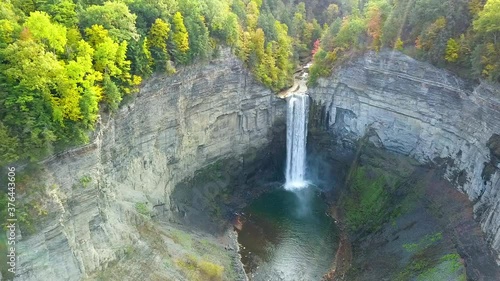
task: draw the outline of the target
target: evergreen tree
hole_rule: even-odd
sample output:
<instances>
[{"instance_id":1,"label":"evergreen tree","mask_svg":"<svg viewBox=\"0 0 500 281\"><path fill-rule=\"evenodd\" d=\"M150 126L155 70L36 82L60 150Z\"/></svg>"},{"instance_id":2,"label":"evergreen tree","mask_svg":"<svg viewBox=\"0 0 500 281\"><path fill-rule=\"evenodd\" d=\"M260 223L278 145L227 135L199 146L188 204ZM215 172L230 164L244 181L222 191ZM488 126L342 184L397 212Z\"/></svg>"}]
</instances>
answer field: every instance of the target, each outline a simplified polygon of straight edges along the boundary
<instances>
[{"instance_id":1,"label":"evergreen tree","mask_svg":"<svg viewBox=\"0 0 500 281\"><path fill-rule=\"evenodd\" d=\"M174 57L178 62L185 63L187 59L186 53L189 49L189 35L186 28L184 24L184 18L180 12L176 12L173 17L172 21L173 25L172 42L173 40L174 49L173 51Z\"/></svg>"},{"instance_id":2,"label":"evergreen tree","mask_svg":"<svg viewBox=\"0 0 500 281\"><path fill-rule=\"evenodd\" d=\"M169 37L170 29L170 23L166 22L161 19L156 19L149 31L147 37L146 43L147 47L150 52L154 62L156 70L161 71L165 71L169 57L167 50L167 41Z\"/></svg>"}]
</instances>

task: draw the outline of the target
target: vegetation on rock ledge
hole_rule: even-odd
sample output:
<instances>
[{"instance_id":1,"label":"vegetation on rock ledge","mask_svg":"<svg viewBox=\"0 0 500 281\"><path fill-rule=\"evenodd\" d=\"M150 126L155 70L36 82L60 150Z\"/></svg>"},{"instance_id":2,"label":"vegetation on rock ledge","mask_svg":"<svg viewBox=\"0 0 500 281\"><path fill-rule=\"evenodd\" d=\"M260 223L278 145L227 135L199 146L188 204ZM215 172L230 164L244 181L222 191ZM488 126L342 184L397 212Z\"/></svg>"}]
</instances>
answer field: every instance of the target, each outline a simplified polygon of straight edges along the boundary
<instances>
[{"instance_id":1,"label":"vegetation on rock ledge","mask_svg":"<svg viewBox=\"0 0 500 281\"><path fill-rule=\"evenodd\" d=\"M468 78L476 78L483 77L493 81L500 82L500 12L500 0L447 0L443 1L435 0L373 0L363 1L339 0L340 10L336 9L336 17L331 18L321 39L320 49L316 52L310 75L310 83L314 84L318 77L329 75L334 64L339 63L339 59L346 59L356 53L368 50L378 51L382 48L389 48L399 50L419 59L428 61L440 67L445 67Z\"/></svg>"},{"instance_id":2,"label":"vegetation on rock ledge","mask_svg":"<svg viewBox=\"0 0 500 281\"><path fill-rule=\"evenodd\" d=\"M220 45L229 46L253 72L257 80L276 91L291 84L294 69L300 56L308 55L313 42L321 36L321 26L310 14L306 16L306 5L302 3L296 5L286 4L280 0L162 0L158 1L142 0L108 1L66 0L30 1L8 0L0 2L0 137L0 166L18 160L38 160L60 149L89 141L89 132L94 129L101 110L116 111L125 96L135 93L142 79L149 77L155 71L171 74L175 72L175 66L212 58ZM308 5L320 9L316 1L308 1Z\"/></svg>"}]
</instances>

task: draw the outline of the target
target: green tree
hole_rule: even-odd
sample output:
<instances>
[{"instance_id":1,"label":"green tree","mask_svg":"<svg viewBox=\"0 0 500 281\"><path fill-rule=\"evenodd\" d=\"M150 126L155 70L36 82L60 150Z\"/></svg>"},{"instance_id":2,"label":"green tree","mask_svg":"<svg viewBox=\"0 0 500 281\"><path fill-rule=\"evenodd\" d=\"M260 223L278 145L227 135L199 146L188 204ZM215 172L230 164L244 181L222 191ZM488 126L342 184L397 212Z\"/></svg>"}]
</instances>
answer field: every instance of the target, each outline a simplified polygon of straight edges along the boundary
<instances>
[{"instance_id":1,"label":"green tree","mask_svg":"<svg viewBox=\"0 0 500 281\"><path fill-rule=\"evenodd\" d=\"M224 38L226 43L230 46L235 46L238 40L239 36L239 27L238 20L237 16L233 13L229 13L226 18L225 21L223 31Z\"/></svg>"},{"instance_id":2,"label":"green tree","mask_svg":"<svg viewBox=\"0 0 500 281\"><path fill-rule=\"evenodd\" d=\"M49 49L54 51L58 53L63 53L67 41L66 36L66 28L56 23L52 23L50 20L50 16L44 12L35 11L31 13L27 19L24 25L38 42L45 44Z\"/></svg>"},{"instance_id":3,"label":"green tree","mask_svg":"<svg viewBox=\"0 0 500 281\"><path fill-rule=\"evenodd\" d=\"M75 59L68 61L65 65L65 75L67 78L65 81L65 94L63 94L63 104L64 111L70 120L76 121L80 121L83 129L91 129L97 119L98 109L98 103L102 97L102 91L97 83L102 80L102 74L94 70L93 65L93 61L94 49L85 40L80 40L77 44L75 52Z\"/></svg>"},{"instance_id":4,"label":"green tree","mask_svg":"<svg viewBox=\"0 0 500 281\"><path fill-rule=\"evenodd\" d=\"M47 12L51 16L52 20L65 26L69 28L74 27L78 22L78 18L76 10L76 4L71 0L43 0L38 8L39 10Z\"/></svg>"},{"instance_id":5,"label":"green tree","mask_svg":"<svg viewBox=\"0 0 500 281\"><path fill-rule=\"evenodd\" d=\"M141 34L146 34L151 27L155 20L159 18L165 21L172 17L175 12L179 10L179 6L177 0L136 0L127 2L130 12L137 16L136 23L137 28Z\"/></svg>"},{"instance_id":6,"label":"green tree","mask_svg":"<svg viewBox=\"0 0 500 281\"><path fill-rule=\"evenodd\" d=\"M262 29L258 28L251 36L250 52L249 61L250 66L255 68L263 61L265 53L265 35Z\"/></svg>"},{"instance_id":7,"label":"green tree","mask_svg":"<svg viewBox=\"0 0 500 281\"><path fill-rule=\"evenodd\" d=\"M258 20L260 13L259 8L256 2L252 1L251 1L247 4L246 9L246 18L247 26L248 30L252 31L256 29L257 27Z\"/></svg>"},{"instance_id":8,"label":"green tree","mask_svg":"<svg viewBox=\"0 0 500 281\"><path fill-rule=\"evenodd\" d=\"M127 55L131 60L132 64L131 65L131 73L134 75L140 76L144 78L148 78L153 72L152 68L154 64L154 61L150 50L149 49L148 38L143 38L138 41L131 41L128 47L127 51Z\"/></svg>"},{"instance_id":9,"label":"green tree","mask_svg":"<svg viewBox=\"0 0 500 281\"><path fill-rule=\"evenodd\" d=\"M293 79L293 70L294 66L291 61L291 57L293 53L292 48L292 38L287 35L288 31L288 27L284 24L280 23L279 21L275 21L275 27L277 34L277 44L274 44L276 50L274 51L275 63L278 71L279 71L277 80L275 84L277 89L281 89L287 86Z\"/></svg>"},{"instance_id":10,"label":"green tree","mask_svg":"<svg viewBox=\"0 0 500 281\"><path fill-rule=\"evenodd\" d=\"M57 132L64 122L63 110L60 103L59 90L64 79L64 66L57 59L53 53L44 51L44 46L30 39L20 40L11 44L2 51L3 63L0 73L0 83L6 86L0 98L1 109L0 116L4 125L9 128L9 135L19 140L19 158L39 159L52 151L53 142L58 139Z\"/></svg>"},{"instance_id":11,"label":"green tree","mask_svg":"<svg viewBox=\"0 0 500 281\"><path fill-rule=\"evenodd\" d=\"M241 28L239 34L239 39L237 43L236 51L236 55L244 62L248 63L251 50L251 36L249 32L247 31L243 31Z\"/></svg>"},{"instance_id":12,"label":"green tree","mask_svg":"<svg viewBox=\"0 0 500 281\"><path fill-rule=\"evenodd\" d=\"M0 160L0 166L4 167L3 166L11 162L15 161L19 158L18 153L19 140L15 137L10 136L7 126L6 128L0 120Z\"/></svg>"},{"instance_id":13,"label":"green tree","mask_svg":"<svg viewBox=\"0 0 500 281\"><path fill-rule=\"evenodd\" d=\"M123 41L120 43L115 42L108 34L108 31L101 26L97 25L93 25L91 28L87 28L85 32L89 42L95 51L93 55L94 69L102 74L103 77L107 76L119 90L121 95L128 94L136 91L138 86L141 81L140 77L131 74L131 62L127 59L126 54L128 45L127 41ZM106 87L103 87L106 101L114 103L109 108L114 109L121 100L121 96L117 99L114 91L114 87L109 83L107 83Z\"/></svg>"},{"instance_id":14,"label":"green tree","mask_svg":"<svg viewBox=\"0 0 500 281\"><path fill-rule=\"evenodd\" d=\"M192 61L196 58L201 59L205 59L209 58L214 47L214 43L210 37L210 32L209 30L210 20L207 25L207 18L210 17L220 18L221 17L212 11L208 10L208 6L215 5L220 2L217 0L205 1L188 0L180 3L180 12L184 17L184 24L187 31L189 42L189 49L186 55L186 62ZM210 31L215 32L214 27L210 27ZM218 39L223 40L220 36ZM225 9L223 5L221 9ZM214 23L219 20L212 22Z\"/></svg>"},{"instance_id":15,"label":"green tree","mask_svg":"<svg viewBox=\"0 0 500 281\"><path fill-rule=\"evenodd\" d=\"M456 41L452 38L451 38L447 41L447 45L445 55L445 60L449 62L455 62L457 61L459 57L459 53L460 47Z\"/></svg>"},{"instance_id":16,"label":"green tree","mask_svg":"<svg viewBox=\"0 0 500 281\"><path fill-rule=\"evenodd\" d=\"M245 25L247 24L246 13L246 8L245 3L241 0L232 0L231 9L232 12L236 14L240 21Z\"/></svg>"},{"instance_id":17,"label":"green tree","mask_svg":"<svg viewBox=\"0 0 500 281\"><path fill-rule=\"evenodd\" d=\"M365 25L364 20L358 17L352 17L348 18L345 18L343 21L339 31L335 39L335 44L339 47L346 49L350 47L354 47L355 48L359 46L359 40L361 36L365 30Z\"/></svg>"},{"instance_id":18,"label":"green tree","mask_svg":"<svg viewBox=\"0 0 500 281\"><path fill-rule=\"evenodd\" d=\"M127 5L121 2L105 2L104 5L94 5L90 6L80 13L80 27L84 30L94 25L102 25L105 29L109 31L109 35L116 41L131 40L137 40L139 37L135 26L136 16L130 12Z\"/></svg>"},{"instance_id":19,"label":"green tree","mask_svg":"<svg viewBox=\"0 0 500 281\"><path fill-rule=\"evenodd\" d=\"M445 27L446 25L446 20L444 17L440 17L434 22L425 30L423 32L417 39L416 47L419 49L425 50L429 50L434 47L435 44L439 34Z\"/></svg>"},{"instance_id":20,"label":"green tree","mask_svg":"<svg viewBox=\"0 0 500 281\"><path fill-rule=\"evenodd\" d=\"M17 23L10 20L4 19L0 19L0 48L3 48L14 41L14 37L16 32L16 29L18 29L18 25Z\"/></svg>"},{"instance_id":21,"label":"green tree","mask_svg":"<svg viewBox=\"0 0 500 281\"><path fill-rule=\"evenodd\" d=\"M339 16L339 9L338 5L334 4L330 4L325 11L325 16L330 23L334 21L333 20Z\"/></svg>"},{"instance_id":22,"label":"green tree","mask_svg":"<svg viewBox=\"0 0 500 281\"><path fill-rule=\"evenodd\" d=\"M496 44L498 39L498 35L500 32L500 0L488 0L485 5L482 11L478 13L478 17L473 23L474 30L483 36L492 36L494 44Z\"/></svg>"},{"instance_id":23,"label":"green tree","mask_svg":"<svg viewBox=\"0 0 500 281\"><path fill-rule=\"evenodd\" d=\"M106 94L106 101L111 111L115 111L118 109L119 105L122 100L122 96L118 88L108 75L104 75L103 87L104 91Z\"/></svg>"}]
</instances>

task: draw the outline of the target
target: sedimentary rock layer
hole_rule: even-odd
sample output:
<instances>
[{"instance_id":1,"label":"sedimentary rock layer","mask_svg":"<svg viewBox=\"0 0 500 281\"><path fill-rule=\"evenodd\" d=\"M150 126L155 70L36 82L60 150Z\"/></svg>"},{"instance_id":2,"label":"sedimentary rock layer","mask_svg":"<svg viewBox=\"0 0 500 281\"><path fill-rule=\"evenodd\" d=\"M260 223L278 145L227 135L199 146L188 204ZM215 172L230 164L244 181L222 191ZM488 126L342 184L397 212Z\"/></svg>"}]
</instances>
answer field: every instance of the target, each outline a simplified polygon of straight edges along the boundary
<instances>
[{"instance_id":1,"label":"sedimentary rock layer","mask_svg":"<svg viewBox=\"0 0 500 281\"><path fill-rule=\"evenodd\" d=\"M223 50L219 58L207 63L184 68L174 75L169 77L163 75L154 77L145 83L134 100L122 106L115 115L101 119L91 144L58 154L42 162L44 179L40 179L40 204L48 213L34 235L21 239L19 249L18 280L79 280L117 260L117 253L127 245L140 239L134 227L136 216L135 204L148 202L148 208L155 212L154 204L162 205L162 215L168 216L171 209L170 194L178 182L192 176L195 171L208 164L225 157L240 157L247 150L264 146L270 142L272 124L283 115L285 103L255 81L241 63L227 50Z\"/></svg>"},{"instance_id":2,"label":"sedimentary rock layer","mask_svg":"<svg viewBox=\"0 0 500 281\"><path fill-rule=\"evenodd\" d=\"M335 70L331 77L319 80L319 85L309 91L311 98L325 106L323 123L344 140L351 141L365 137L375 144L389 150L408 155L423 163L433 163L445 165L445 178L452 182L474 202L474 211L492 248L498 252L500 248L500 176L498 156L500 149L500 88L496 85L490 85L484 82L477 84L464 81L446 71L434 67L426 63L419 62L398 52L382 52L378 54L371 53L347 63Z\"/></svg>"}]
</instances>

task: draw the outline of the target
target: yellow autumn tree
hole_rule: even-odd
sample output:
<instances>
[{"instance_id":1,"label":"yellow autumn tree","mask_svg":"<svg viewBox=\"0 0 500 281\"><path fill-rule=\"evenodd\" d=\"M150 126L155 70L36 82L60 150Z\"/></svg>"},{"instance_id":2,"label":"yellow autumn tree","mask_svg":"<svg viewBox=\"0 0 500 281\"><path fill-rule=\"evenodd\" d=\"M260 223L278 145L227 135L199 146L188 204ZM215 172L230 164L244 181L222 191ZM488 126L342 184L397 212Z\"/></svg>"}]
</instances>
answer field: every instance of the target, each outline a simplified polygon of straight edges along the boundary
<instances>
[{"instance_id":1,"label":"yellow autumn tree","mask_svg":"<svg viewBox=\"0 0 500 281\"><path fill-rule=\"evenodd\" d=\"M187 59L186 54L189 49L189 35L187 30L184 24L184 18L180 12L176 12L173 17L172 21L173 25L173 33L172 38L175 49L173 50L174 56L176 60L183 63Z\"/></svg>"}]
</instances>

